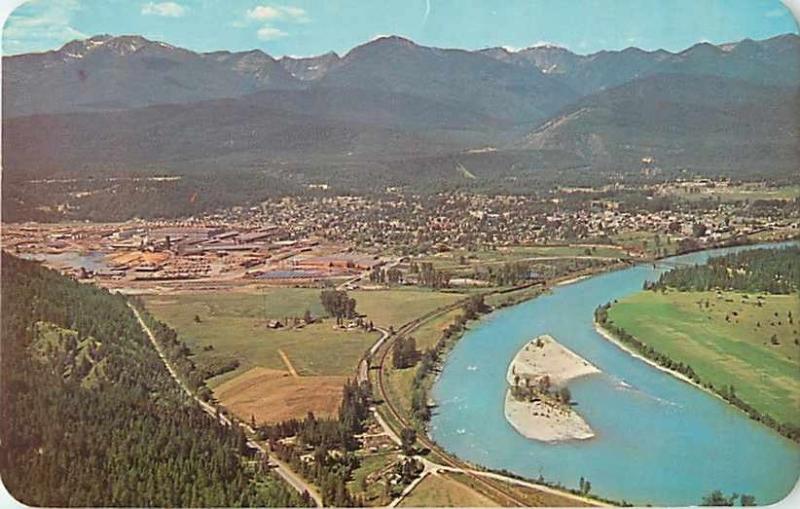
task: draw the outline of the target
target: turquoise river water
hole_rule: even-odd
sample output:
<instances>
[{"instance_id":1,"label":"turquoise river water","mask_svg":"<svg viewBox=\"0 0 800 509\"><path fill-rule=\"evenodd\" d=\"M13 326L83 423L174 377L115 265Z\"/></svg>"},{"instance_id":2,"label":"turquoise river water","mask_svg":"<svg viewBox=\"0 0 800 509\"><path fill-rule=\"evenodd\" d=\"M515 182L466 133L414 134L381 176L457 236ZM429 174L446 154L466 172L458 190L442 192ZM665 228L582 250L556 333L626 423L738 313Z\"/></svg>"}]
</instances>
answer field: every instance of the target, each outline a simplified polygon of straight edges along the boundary
<instances>
[{"instance_id":1,"label":"turquoise river water","mask_svg":"<svg viewBox=\"0 0 800 509\"><path fill-rule=\"evenodd\" d=\"M430 435L437 443L460 458L495 469L505 469L530 478L543 478L576 488L581 475L592 483L592 492L609 498L641 504L681 505L698 504L703 496L716 489L755 495L759 504L777 502L791 491L800 473L800 447L719 399L633 357L598 335L593 326L593 310L599 305L641 290L644 280L654 280L672 263L702 263L710 256L758 246L705 251L666 259L655 270L652 265L643 265L596 276L557 288L551 293L493 313L472 327L451 351L432 392L438 406L431 421ZM545 332L554 336L557 340L599 367L603 373L576 380L569 385L578 410L597 434L592 440L557 443L546 443L524 438L507 423L503 412L506 368L517 351L530 339Z\"/></svg>"}]
</instances>

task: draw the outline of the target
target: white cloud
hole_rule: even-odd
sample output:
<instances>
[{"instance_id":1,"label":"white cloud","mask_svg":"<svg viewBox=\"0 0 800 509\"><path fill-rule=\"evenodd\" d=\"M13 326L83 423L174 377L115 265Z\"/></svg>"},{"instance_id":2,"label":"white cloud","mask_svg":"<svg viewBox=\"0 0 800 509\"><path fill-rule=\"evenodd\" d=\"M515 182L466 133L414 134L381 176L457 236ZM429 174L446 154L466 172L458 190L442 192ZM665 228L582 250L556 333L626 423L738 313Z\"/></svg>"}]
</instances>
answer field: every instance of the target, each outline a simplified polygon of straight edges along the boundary
<instances>
[{"instance_id":1,"label":"white cloud","mask_svg":"<svg viewBox=\"0 0 800 509\"><path fill-rule=\"evenodd\" d=\"M246 11L246 17L251 20L260 21L279 21L277 20L292 22L305 22L309 21L307 13L304 9L295 6L267 5L266 4L257 6Z\"/></svg>"},{"instance_id":2,"label":"white cloud","mask_svg":"<svg viewBox=\"0 0 800 509\"><path fill-rule=\"evenodd\" d=\"M269 41L277 39L284 37L288 35L288 33L278 28L273 27L269 26L264 26L257 31L257 36L260 40L265 41Z\"/></svg>"},{"instance_id":3,"label":"white cloud","mask_svg":"<svg viewBox=\"0 0 800 509\"><path fill-rule=\"evenodd\" d=\"M279 19L282 15L281 11L274 7L267 5L261 5L247 11L247 17L252 20L265 21Z\"/></svg>"},{"instance_id":4,"label":"white cloud","mask_svg":"<svg viewBox=\"0 0 800 509\"><path fill-rule=\"evenodd\" d=\"M285 5L264 4L259 5L247 10L243 20L235 20L231 26L242 27L249 23L257 22L263 25L255 32L259 40L268 41L288 36L290 34L285 30L274 25L284 25L290 23L305 23L311 21L307 13L303 8Z\"/></svg>"},{"instance_id":5,"label":"white cloud","mask_svg":"<svg viewBox=\"0 0 800 509\"><path fill-rule=\"evenodd\" d=\"M3 53L19 53L52 49L72 40L86 38L87 35L72 26L72 14L82 8L78 0L64 0L57 2L42 0L30 0L12 12L7 21L3 31Z\"/></svg>"},{"instance_id":6,"label":"white cloud","mask_svg":"<svg viewBox=\"0 0 800 509\"><path fill-rule=\"evenodd\" d=\"M307 14L305 10L301 8L292 6L283 6L279 8L288 16L295 20L300 21L307 21Z\"/></svg>"},{"instance_id":7,"label":"white cloud","mask_svg":"<svg viewBox=\"0 0 800 509\"><path fill-rule=\"evenodd\" d=\"M152 15L164 17L181 17L185 15L188 9L183 5L173 2L162 2L160 3L150 2L143 5L141 11L141 15Z\"/></svg>"}]
</instances>

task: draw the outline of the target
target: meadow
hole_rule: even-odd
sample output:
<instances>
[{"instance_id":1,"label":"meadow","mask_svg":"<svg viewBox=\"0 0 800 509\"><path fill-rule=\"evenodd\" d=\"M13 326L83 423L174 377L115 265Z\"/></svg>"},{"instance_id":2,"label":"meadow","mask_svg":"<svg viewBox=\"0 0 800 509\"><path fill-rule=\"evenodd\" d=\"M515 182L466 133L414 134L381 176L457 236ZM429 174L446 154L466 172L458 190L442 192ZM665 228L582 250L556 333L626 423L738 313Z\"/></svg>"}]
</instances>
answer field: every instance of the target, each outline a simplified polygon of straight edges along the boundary
<instances>
[{"instance_id":1,"label":"meadow","mask_svg":"<svg viewBox=\"0 0 800 509\"><path fill-rule=\"evenodd\" d=\"M612 305L608 312L609 319L616 325L674 360L690 365L704 383L710 383L717 388L734 385L737 396L761 412L772 416L780 422L800 424L800 380L797 375L800 370L800 327L796 316L800 311L800 298L797 294L787 295L746 294L735 292L659 292L643 291Z\"/></svg>"},{"instance_id":2,"label":"meadow","mask_svg":"<svg viewBox=\"0 0 800 509\"><path fill-rule=\"evenodd\" d=\"M358 290L347 293L357 300L357 311L363 314L376 325L387 327L392 326L396 328L432 310L453 303L465 297L455 293L436 292L431 290L408 288L399 288L387 290Z\"/></svg>"},{"instance_id":3,"label":"meadow","mask_svg":"<svg viewBox=\"0 0 800 509\"><path fill-rule=\"evenodd\" d=\"M298 328L291 326L275 329L267 328L269 320L292 321L294 317L302 317L307 308L316 318L324 314L319 299L319 290L309 289L281 288L254 293L213 292L153 297L146 298L147 307L154 316L175 329L194 354L192 359L200 365L218 358L239 360L239 367L235 370L209 380L211 388L254 367L282 370L289 368L280 353L282 351L299 374L303 376L324 375L352 375L363 352L370 347L379 336L377 332L369 333L362 330L346 330L334 328L331 320L325 320Z\"/></svg>"},{"instance_id":4,"label":"meadow","mask_svg":"<svg viewBox=\"0 0 800 509\"><path fill-rule=\"evenodd\" d=\"M147 308L157 318L176 330L192 352L192 359L200 367L238 362L237 368L209 379L207 383L219 400L242 418L268 422L304 416L309 410L321 415L334 415L338 407L342 386L348 377L354 377L359 360L381 335L378 331L368 332L361 329L346 330L335 328L333 319L325 318L319 297L321 290L304 288L267 288L248 292L212 292L151 296L145 298ZM399 326L429 311L464 298L459 295L411 289L348 292L357 300L357 311L379 326ZM320 321L300 327L293 326L295 316L301 319L307 310ZM436 331L430 330L420 335L430 344L438 338ZM289 325L275 329L267 327L273 319Z\"/></svg>"}]
</instances>

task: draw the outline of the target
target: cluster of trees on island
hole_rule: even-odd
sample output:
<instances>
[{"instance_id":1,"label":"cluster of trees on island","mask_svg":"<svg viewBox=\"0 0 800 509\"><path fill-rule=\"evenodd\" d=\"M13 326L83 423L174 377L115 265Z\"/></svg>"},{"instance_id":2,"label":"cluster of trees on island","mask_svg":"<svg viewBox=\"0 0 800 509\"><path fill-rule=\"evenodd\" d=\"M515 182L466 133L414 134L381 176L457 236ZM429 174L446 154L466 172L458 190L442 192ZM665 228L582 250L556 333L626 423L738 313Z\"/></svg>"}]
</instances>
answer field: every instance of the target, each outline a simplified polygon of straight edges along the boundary
<instances>
[{"instance_id":1,"label":"cluster of trees on island","mask_svg":"<svg viewBox=\"0 0 800 509\"><path fill-rule=\"evenodd\" d=\"M515 368L511 368L514 376L513 384L510 390L513 397L520 401L526 401L530 402L538 399L542 399L564 405L570 405L572 398L569 388L565 386L557 387L552 384L549 375L544 375L534 379L527 377L523 377L516 373ZM537 348L543 348L544 342L538 337L534 345ZM584 479L581 477L581 486L583 486Z\"/></svg>"},{"instance_id":2,"label":"cluster of trees on island","mask_svg":"<svg viewBox=\"0 0 800 509\"><path fill-rule=\"evenodd\" d=\"M785 248L755 249L709 258L706 264L687 267L678 267L662 274L656 282L645 282L645 289L660 290L671 288L683 291L733 290L747 292L765 292L773 294L787 294L797 291L800 280L800 247L794 246Z\"/></svg>"},{"instance_id":3,"label":"cluster of trees on island","mask_svg":"<svg viewBox=\"0 0 800 509\"><path fill-rule=\"evenodd\" d=\"M715 490L702 498L700 505L703 506L735 506L737 499L740 503L740 506L756 506L756 499L753 495L732 493L731 495L726 495L720 490Z\"/></svg>"},{"instance_id":4,"label":"cluster of trees on island","mask_svg":"<svg viewBox=\"0 0 800 509\"><path fill-rule=\"evenodd\" d=\"M518 400L531 402L540 399L551 401L565 405L570 405L572 398L569 388L565 386L559 388L552 385L550 380L547 375L541 377L533 383L526 378L522 378L515 374L514 379L514 383L510 390L513 397Z\"/></svg>"},{"instance_id":5,"label":"cluster of trees on island","mask_svg":"<svg viewBox=\"0 0 800 509\"><path fill-rule=\"evenodd\" d=\"M3 418L0 422L0 474L7 489L19 500L32 506L305 506L301 497L249 459L245 436L209 417L178 388L149 342L123 296L80 283L33 263L2 253L2 287L6 298L2 298L2 322L1 391Z\"/></svg>"}]
</instances>

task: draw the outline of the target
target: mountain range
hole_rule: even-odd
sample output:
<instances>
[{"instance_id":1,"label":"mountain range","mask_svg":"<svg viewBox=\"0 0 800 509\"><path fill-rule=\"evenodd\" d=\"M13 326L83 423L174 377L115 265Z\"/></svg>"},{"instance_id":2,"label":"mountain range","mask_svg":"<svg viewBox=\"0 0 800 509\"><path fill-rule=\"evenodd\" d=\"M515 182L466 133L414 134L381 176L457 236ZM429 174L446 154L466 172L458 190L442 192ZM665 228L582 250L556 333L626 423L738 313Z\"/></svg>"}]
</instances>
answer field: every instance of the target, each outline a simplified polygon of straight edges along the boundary
<instances>
[{"instance_id":1,"label":"mountain range","mask_svg":"<svg viewBox=\"0 0 800 509\"><path fill-rule=\"evenodd\" d=\"M277 59L261 51L198 53L138 36L98 36L71 42L54 51L3 57L3 161L7 183L59 175L78 177L105 175L262 173L295 185L322 179L339 186L365 185L463 184L465 172L486 183L509 177L521 182L549 172L636 173L642 157L654 157L665 171L688 169L713 174L762 174L795 172L798 168L798 86L800 82L800 36L788 34L761 41L746 40L718 46L703 42L677 53L632 48L581 55L549 44L515 51L497 47L474 51L426 47L397 36L376 38L341 55L331 52L315 57Z\"/></svg>"}]
</instances>

